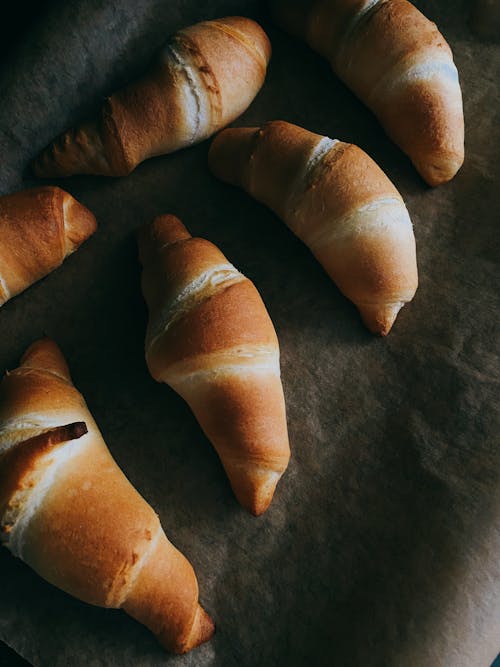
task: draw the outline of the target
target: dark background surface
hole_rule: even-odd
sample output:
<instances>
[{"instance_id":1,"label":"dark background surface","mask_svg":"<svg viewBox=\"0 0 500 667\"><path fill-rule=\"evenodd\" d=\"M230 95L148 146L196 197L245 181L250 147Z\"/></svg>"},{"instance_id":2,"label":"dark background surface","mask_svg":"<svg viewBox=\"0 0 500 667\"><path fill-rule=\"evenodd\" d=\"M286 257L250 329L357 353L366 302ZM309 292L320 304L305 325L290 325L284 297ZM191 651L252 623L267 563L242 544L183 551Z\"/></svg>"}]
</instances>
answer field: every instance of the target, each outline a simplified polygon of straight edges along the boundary
<instances>
[{"instance_id":1,"label":"dark background surface","mask_svg":"<svg viewBox=\"0 0 500 667\"><path fill-rule=\"evenodd\" d=\"M29 665L27 661L22 658L6 645L0 642L0 667L25 667ZM500 655L495 661L491 667L500 667Z\"/></svg>"},{"instance_id":2,"label":"dark background surface","mask_svg":"<svg viewBox=\"0 0 500 667\"><path fill-rule=\"evenodd\" d=\"M7 62L12 51L16 46L26 40L27 36L34 25L42 19L52 0L21 0L18 2L4 2L1 8L0 33L0 58Z\"/></svg>"},{"instance_id":3,"label":"dark background surface","mask_svg":"<svg viewBox=\"0 0 500 667\"><path fill-rule=\"evenodd\" d=\"M77 385L84 394L118 463L160 514L168 534L193 562L200 582L201 598L219 625L215 641L183 659L165 657L148 633L120 613L89 608L52 588L4 551L0 556L1 585L0 616L2 636L35 665L95 664L178 665L306 665L472 665L467 656L483 638L497 601L498 462L495 385L497 292L495 267L497 230L498 135L497 48L479 44L466 26L467 2L417 4L438 22L454 48L464 90L467 126L467 163L453 183L434 191L425 187L405 157L386 138L369 112L334 78L325 62L266 23L275 50L266 85L240 124L248 125L279 117L329 135L356 142L377 160L401 190L414 221L419 255L420 287L415 301L404 309L387 341L372 338L363 328L353 307L341 296L307 251L270 213L238 192L212 180L206 168L207 144L143 164L127 179L76 178L59 183L97 213L99 232L62 268L2 308L0 367L13 368L27 345L46 332L62 345ZM186 406L172 392L149 379L142 354L146 314L140 293L134 232L138 225L167 210L179 214L191 230L212 239L258 285L279 333L293 458L269 513L258 521L237 508L221 467ZM0 195L31 184L24 167L48 140L94 108L103 96L141 70L167 33L200 19L236 12L262 17L256 2L209 2L202 17L198 3L81 1L18 4L16 19L0 25L12 44L3 41L0 75L0 147L4 162L0 176ZM428 658L436 650L443 661Z\"/></svg>"},{"instance_id":4,"label":"dark background surface","mask_svg":"<svg viewBox=\"0 0 500 667\"><path fill-rule=\"evenodd\" d=\"M25 667L30 664L22 658L4 643L0 641L0 667Z\"/></svg>"}]
</instances>

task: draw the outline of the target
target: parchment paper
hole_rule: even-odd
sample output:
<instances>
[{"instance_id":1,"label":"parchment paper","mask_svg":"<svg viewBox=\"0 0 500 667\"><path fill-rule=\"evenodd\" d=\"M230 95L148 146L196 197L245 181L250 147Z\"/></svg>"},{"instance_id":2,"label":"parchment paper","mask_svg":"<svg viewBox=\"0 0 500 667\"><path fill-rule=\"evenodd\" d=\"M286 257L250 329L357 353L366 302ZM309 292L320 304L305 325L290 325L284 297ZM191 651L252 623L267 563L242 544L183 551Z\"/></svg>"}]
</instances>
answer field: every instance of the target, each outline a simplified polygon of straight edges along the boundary
<instances>
[{"instance_id":1,"label":"parchment paper","mask_svg":"<svg viewBox=\"0 0 500 667\"><path fill-rule=\"evenodd\" d=\"M4 549L0 553L0 637L35 666L289 666L478 667L490 665L500 645L499 499L497 282L499 151L498 45L480 42L468 26L469 4L462 0L418 1L416 5L437 23L453 48L463 88L466 119L466 165L452 183L433 190L426 187L406 157L389 141L370 112L337 80L323 59L270 25L257 2L247 1L84 0L52 3L3 67L0 76L0 194L35 184L23 172L29 160L58 133L93 109L102 97L139 72L168 34L198 20L239 13L259 18L269 33L275 49L266 84L250 109L236 124L251 125L278 118L360 145L381 165L403 194L414 222L421 284L413 302L404 308L387 340L376 339L364 329L354 307L339 292L309 252L276 217L244 194L216 181L206 168L208 143L145 163L124 179L81 177L58 182L96 213L100 229L63 267L4 306L0 313L0 368L14 368L27 345L46 332L62 346L78 388L82 391L118 463L159 514L169 537L192 561L199 580L201 601L218 623L212 642L182 658L166 655L148 631L122 613L90 607L54 589ZM287 401L292 459L269 511L257 520L238 507L216 455L186 405L172 390L151 380L142 355L147 310L141 297L134 229L164 211L178 214L192 232L209 238L257 285L274 321L281 344L283 381Z\"/></svg>"}]
</instances>

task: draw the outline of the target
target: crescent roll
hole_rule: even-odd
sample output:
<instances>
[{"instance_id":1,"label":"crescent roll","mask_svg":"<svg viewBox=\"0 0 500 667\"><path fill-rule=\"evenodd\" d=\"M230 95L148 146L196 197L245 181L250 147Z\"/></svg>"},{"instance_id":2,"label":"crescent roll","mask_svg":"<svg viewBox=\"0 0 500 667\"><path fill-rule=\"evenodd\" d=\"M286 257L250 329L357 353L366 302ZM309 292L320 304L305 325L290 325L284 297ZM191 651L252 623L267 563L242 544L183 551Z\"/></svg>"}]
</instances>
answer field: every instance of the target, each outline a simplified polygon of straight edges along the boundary
<instances>
[{"instance_id":1,"label":"crescent roll","mask_svg":"<svg viewBox=\"0 0 500 667\"><path fill-rule=\"evenodd\" d=\"M65 258L76 250L96 229L96 221L92 213L69 194L58 187L48 186L21 191L0 198L0 306L61 265Z\"/></svg>"},{"instance_id":2,"label":"crescent roll","mask_svg":"<svg viewBox=\"0 0 500 667\"><path fill-rule=\"evenodd\" d=\"M261 27L250 19L242 17L229 17L203 22L181 30L169 39L144 75L107 99L97 117L61 135L42 152L32 165L37 177L63 177L75 174L92 174L112 176L128 175L139 163L148 158L169 153L204 140L242 114L250 104L263 84L271 52L270 42Z\"/></svg>"},{"instance_id":3,"label":"crescent roll","mask_svg":"<svg viewBox=\"0 0 500 667\"><path fill-rule=\"evenodd\" d=\"M373 333L385 335L389 332L401 307L413 298L418 284L415 242L411 221L401 196L384 173L369 156L356 146L318 135L286 122L273 121L260 128L239 128L223 130L213 142L209 154L209 164L215 175L224 181L239 186L273 210L310 249L342 292L356 304L366 325Z\"/></svg>"},{"instance_id":4,"label":"crescent roll","mask_svg":"<svg viewBox=\"0 0 500 667\"><path fill-rule=\"evenodd\" d=\"M72 384L67 365L58 347L51 340L43 339L32 345L25 354L19 367L5 376L0 386L0 533L3 544L49 582L85 602L103 607L120 608L149 628L166 648L177 653L183 653L208 640L213 633L213 623L198 603L198 586L191 564L168 540L154 511L132 486L114 461L81 395Z\"/></svg>"},{"instance_id":5,"label":"crescent roll","mask_svg":"<svg viewBox=\"0 0 500 667\"><path fill-rule=\"evenodd\" d=\"M306 40L309 45L328 60L335 72L376 115L389 136L408 155L423 178L433 187L452 179L464 161L464 125L462 97L458 74L450 47L434 23L429 20L413 5L405 0L270 0L276 21L289 32Z\"/></svg>"},{"instance_id":6,"label":"crescent roll","mask_svg":"<svg viewBox=\"0 0 500 667\"><path fill-rule=\"evenodd\" d=\"M142 287L149 310L149 320L146 337L146 359L151 374L157 381L167 383L186 400L219 455L238 501L255 516L263 513L270 504L277 484L287 466L290 456L283 391L280 376L278 340L270 318L255 286L236 269L212 243L200 238L192 238L182 223L174 216L166 214L141 230L139 237L140 258L143 266Z\"/></svg>"}]
</instances>

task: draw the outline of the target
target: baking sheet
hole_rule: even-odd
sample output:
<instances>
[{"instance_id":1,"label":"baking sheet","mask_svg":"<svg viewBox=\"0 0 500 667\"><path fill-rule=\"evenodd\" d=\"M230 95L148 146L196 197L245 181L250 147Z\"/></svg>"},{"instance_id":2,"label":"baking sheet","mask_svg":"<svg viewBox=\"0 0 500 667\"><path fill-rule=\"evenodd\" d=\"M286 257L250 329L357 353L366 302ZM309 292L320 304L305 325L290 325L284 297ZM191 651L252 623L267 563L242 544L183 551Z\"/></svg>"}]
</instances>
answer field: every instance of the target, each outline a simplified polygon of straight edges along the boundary
<instances>
[{"instance_id":1,"label":"baking sheet","mask_svg":"<svg viewBox=\"0 0 500 667\"><path fill-rule=\"evenodd\" d=\"M413 302L404 308L387 340L376 339L363 328L354 306L342 296L306 248L268 211L241 192L217 182L207 169L208 143L144 163L126 179L79 177L57 182L96 213L99 232L58 270L3 307L0 313L0 368L13 368L28 345L46 332L62 346L77 387L82 391L117 462L159 514L169 537L195 565L202 602L218 624L214 640L184 657L167 656L148 631L121 612L92 608L51 587L4 549L0 554L0 637L34 665L233 666L487 666L494 657L500 635L498 387L498 314L499 47L475 37L467 22L469 4L463 0L415 3L439 26L453 48L463 88L466 120L466 164L452 183L431 191L403 155L385 136L369 111L334 77L325 61L269 24L258 1L191 2L84 0L52 3L0 71L0 195L34 184L25 170L28 161L54 136L97 106L101 98L139 72L168 33L198 20L242 13L262 20L275 48L265 88L237 124L252 126L277 117L361 146L385 169L404 197L414 222L421 284ZM178 214L193 233L209 238L257 285L274 321L281 344L283 382L287 401L292 459L269 511L257 520L238 507L216 455L185 404L172 390L151 380L142 355L147 312L140 293L135 228L164 211Z\"/></svg>"}]
</instances>

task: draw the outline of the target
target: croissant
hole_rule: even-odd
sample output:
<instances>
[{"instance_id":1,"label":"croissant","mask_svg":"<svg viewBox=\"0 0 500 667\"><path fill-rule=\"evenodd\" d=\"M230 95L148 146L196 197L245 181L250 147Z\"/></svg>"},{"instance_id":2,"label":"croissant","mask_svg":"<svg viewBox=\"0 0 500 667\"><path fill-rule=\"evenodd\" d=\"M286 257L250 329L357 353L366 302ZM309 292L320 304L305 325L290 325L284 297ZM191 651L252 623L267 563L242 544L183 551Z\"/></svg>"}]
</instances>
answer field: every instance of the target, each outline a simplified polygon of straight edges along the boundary
<instances>
[{"instance_id":1,"label":"croissant","mask_svg":"<svg viewBox=\"0 0 500 667\"><path fill-rule=\"evenodd\" d=\"M141 161L151 157L169 153L203 140L231 122L246 110L263 84L271 52L270 42L261 27L249 18L229 17L218 20L203 22L182 30L171 37L144 75L106 100L97 118L63 134L47 147L33 163L34 175L41 177L63 177L75 174L96 174L112 176L128 175Z\"/></svg>"},{"instance_id":2,"label":"croissant","mask_svg":"<svg viewBox=\"0 0 500 667\"><path fill-rule=\"evenodd\" d=\"M271 502L276 486L288 463L290 456L283 391L280 376L278 341L273 325L255 286L236 269L212 243L200 238L192 238L180 220L170 214L160 217L139 232L140 257L143 267L142 288L150 313L146 337L146 360L153 379L168 384L186 400L219 455L238 501L255 516L263 513Z\"/></svg>"},{"instance_id":3,"label":"croissant","mask_svg":"<svg viewBox=\"0 0 500 667\"><path fill-rule=\"evenodd\" d=\"M273 121L260 128L240 128L223 130L214 140L209 152L209 163L214 174L224 181L241 187L273 210L310 249L343 293L356 304L367 327L374 333L387 335L401 307L413 298L418 284L414 233L408 213L399 193L380 168L359 147L318 135L286 122Z\"/></svg>"},{"instance_id":4,"label":"croissant","mask_svg":"<svg viewBox=\"0 0 500 667\"><path fill-rule=\"evenodd\" d=\"M91 212L66 192L59 188L50 186L31 189L0 197L0 306L61 265L65 258L76 250L96 229L96 221Z\"/></svg>"},{"instance_id":5,"label":"croissant","mask_svg":"<svg viewBox=\"0 0 500 667\"><path fill-rule=\"evenodd\" d=\"M154 511L132 486L115 463L81 395L72 384L66 363L58 347L47 338L32 345L24 355L19 368L7 374L0 386L0 535L5 546L49 582L85 602L103 607L122 608L131 616L147 626L168 650L183 653L209 639L213 633L213 623L198 603L198 586L191 564L167 539Z\"/></svg>"},{"instance_id":6,"label":"croissant","mask_svg":"<svg viewBox=\"0 0 500 667\"><path fill-rule=\"evenodd\" d=\"M421 175L428 184L435 186L450 180L462 165L464 157L464 124L461 92L457 70L454 64L451 49L435 25L406 0L270 0L276 21L290 33L305 39L312 48L328 59L334 71L375 114L392 140L408 155Z\"/></svg>"}]
</instances>

